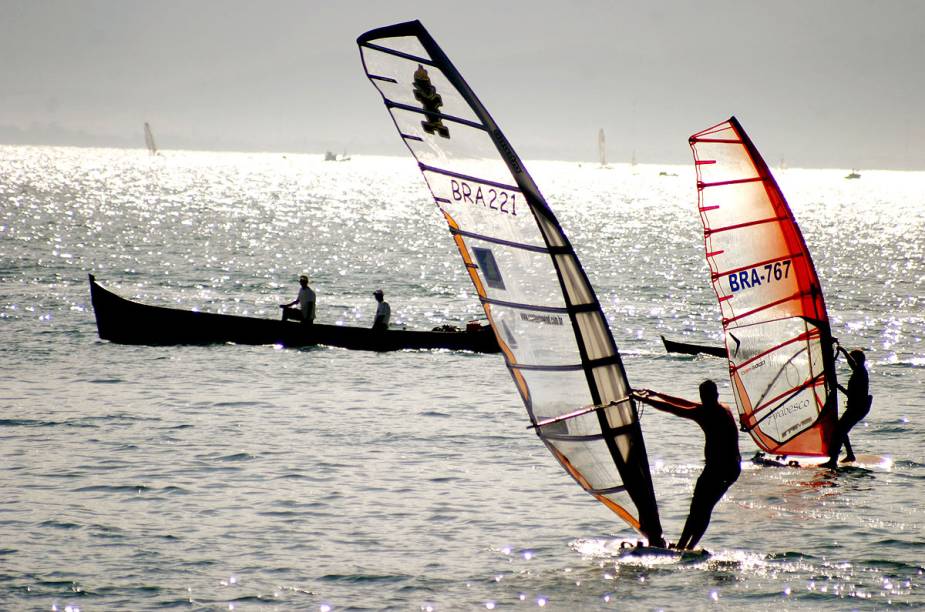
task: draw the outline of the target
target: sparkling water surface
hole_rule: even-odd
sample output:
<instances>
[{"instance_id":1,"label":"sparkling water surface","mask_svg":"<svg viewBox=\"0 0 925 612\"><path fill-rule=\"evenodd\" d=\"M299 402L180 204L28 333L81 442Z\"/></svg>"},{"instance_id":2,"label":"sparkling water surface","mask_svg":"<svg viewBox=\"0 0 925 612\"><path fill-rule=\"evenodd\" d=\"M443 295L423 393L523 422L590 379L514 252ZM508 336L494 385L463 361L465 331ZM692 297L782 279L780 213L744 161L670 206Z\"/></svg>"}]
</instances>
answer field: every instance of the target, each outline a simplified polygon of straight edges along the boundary
<instances>
[{"instance_id":1,"label":"sparkling water surface","mask_svg":"<svg viewBox=\"0 0 925 612\"><path fill-rule=\"evenodd\" d=\"M360 157L332 163L310 155L130 151L47 147L0 147L0 491L0 610L187 609L191 610L710 609L869 609L925 607L925 511L922 503L925 453L921 408L925 364L925 173L862 171L860 180L844 180L845 170L786 169L777 174L816 262L836 336L846 346L867 349L875 406L851 436L856 452L882 455L884 464L840 471L750 466L719 504L702 545L714 553L707 561L617 560L617 548L634 532L572 482L530 430L520 399L499 355L419 351L378 354L323 348L284 350L273 346L143 347L115 345L97 338L86 273L126 297L151 304L276 318L279 303L295 298L298 274L307 272L318 295L318 322L369 325L375 310L372 289L384 288L396 324L419 330L478 317L481 309L443 222L411 159ZM605 308L632 385L694 398L702 378L718 380L723 401L733 402L723 360L665 355L659 337L720 344L722 331L704 257L692 168L527 162L573 243ZM702 462L702 435L692 423L649 409L642 419L663 524L670 540L679 535ZM756 449L744 433L739 442L746 458Z\"/></svg>"}]
</instances>

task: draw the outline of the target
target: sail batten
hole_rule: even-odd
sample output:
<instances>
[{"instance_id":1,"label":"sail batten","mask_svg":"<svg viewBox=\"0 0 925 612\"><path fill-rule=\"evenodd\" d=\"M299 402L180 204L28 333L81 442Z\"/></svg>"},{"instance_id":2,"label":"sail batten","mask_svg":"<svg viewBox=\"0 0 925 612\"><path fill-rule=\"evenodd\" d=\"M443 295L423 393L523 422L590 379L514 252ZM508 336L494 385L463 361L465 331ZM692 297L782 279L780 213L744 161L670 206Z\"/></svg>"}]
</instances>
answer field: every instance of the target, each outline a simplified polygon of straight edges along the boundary
<instances>
[{"instance_id":1,"label":"sail batten","mask_svg":"<svg viewBox=\"0 0 925 612\"><path fill-rule=\"evenodd\" d=\"M500 129L455 67L418 21L373 30L357 38L365 73L395 80L371 79L442 212L522 398L532 427L563 468L589 493L648 538L661 540L661 528L643 439L622 362L598 300L569 241L529 173Z\"/></svg>"},{"instance_id":2,"label":"sail batten","mask_svg":"<svg viewBox=\"0 0 925 612\"><path fill-rule=\"evenodd\" d=\"M556 248L519 243L511 241L457 229L451 228L450 230L452 234L470 238L490 243L502 245L517 249L540 253L556 253ZM441 198L433 198L439 203L450 203L449 201Z\"/></svg>"},{"instance_id":3,"label":"sail batten","mask_svg":"<svg viewBox=\"0 0 925 612\"><path fill-rule=\"evenodd\" d=\"M712 273L714 277L727 276L730 274L735 274L752 268L765 266L803 256L803 253L787 253L770 259L759 261L721 272ZM715 256L723 253L714 253L711 255Z\"/></svg>"},{"instance_id":4,"label":"sail batten","mask_svg":"<svg viewBox=\"0 0 925 612\"><path fill-rule=\"evenodd\" d=\"M819 281L807 247L790 209L769 168L735 117L690 137L698 185L698 209L704 228L704 248L725 331L730 376L741 423L762 450L779 455L827 455L836 417L836 383L831 333Z\"/></svg>"},{"instance_id":5,"label":"sail batten","mask_svg":"<svg viewBox=\"0 0 925 612\"><path fill-rule=\"evenodd\" d=\"M389 102L387 105L393 108L433 117L441 120L448 121L474 128L487 131L487 127L479 123L462 118L414 107L410 105L396 102ZM390 82L398 82L393 79L389 79Z\"/></svg>"},{"instance_id":6,"label":"sail batten","mask_svg":"<svg viewBox=\"0 0 925 612\"><path fill-rule=\"evenodd\" d=\"M359 43L361 47L365 47L369 49L381 52L390 55L431 66L435 66L434 62L430 59L414 55L367 42L368 43Z\"/></svg>"},{"instance_id":7,"label":"sail batten","mask_svg":"<svg viewBox=\"0 0 925 612\"><path fill-rule=\"evenodd\" d=\"M480 178L475 176L452 171L447 169L420 163L419 166L422 171L427 172L431 172L463 180L475 182L485 186L494 187L505 190L522 194L518 186L503 183ZM442 198L448 202L452 200ZM461 197L465 198L465 193ZM469 197L473 197L470 193Z\"/></svg>"}]
</instances>

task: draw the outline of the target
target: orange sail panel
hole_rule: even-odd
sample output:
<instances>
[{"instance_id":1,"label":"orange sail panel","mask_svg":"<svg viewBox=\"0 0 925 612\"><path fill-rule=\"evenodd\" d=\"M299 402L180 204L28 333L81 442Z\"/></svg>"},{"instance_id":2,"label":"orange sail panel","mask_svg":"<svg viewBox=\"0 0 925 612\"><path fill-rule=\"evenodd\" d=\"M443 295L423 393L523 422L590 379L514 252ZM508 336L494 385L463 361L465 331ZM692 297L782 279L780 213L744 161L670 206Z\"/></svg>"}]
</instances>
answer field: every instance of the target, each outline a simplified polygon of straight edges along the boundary
<instances>
[{"instance_id":1,"label":"orange sail panel","mask_svg":"<svg viewBox=\"0 0 925 612\"><path fill-rule=\"evenodd\" d=\"M767 166L735 117L690 137L697 174L699 209L704 228L704 244L713 287L720 305L731 379L741 423L761 449L777 455L827 456L836 417L836 383L831 332L819 280L799 228L782 193Z\"/></svg>"},{"instance_id":2,"label":"orange sail panel","mask_svg":"<svg viewBox=\"0 0 925 612\"><path fill-rule=\"evenodd\" d=\"M567 237L514 150L464 79L422 25L417 21L376 29L359 37L358 43L367 76L379 92L403 141L415 158L436 203L443 213L527 410L532 426L560 464L584 489L652 541L662 535L645 447L623 364L597 298Z\"/></svg>"}]
</instances>

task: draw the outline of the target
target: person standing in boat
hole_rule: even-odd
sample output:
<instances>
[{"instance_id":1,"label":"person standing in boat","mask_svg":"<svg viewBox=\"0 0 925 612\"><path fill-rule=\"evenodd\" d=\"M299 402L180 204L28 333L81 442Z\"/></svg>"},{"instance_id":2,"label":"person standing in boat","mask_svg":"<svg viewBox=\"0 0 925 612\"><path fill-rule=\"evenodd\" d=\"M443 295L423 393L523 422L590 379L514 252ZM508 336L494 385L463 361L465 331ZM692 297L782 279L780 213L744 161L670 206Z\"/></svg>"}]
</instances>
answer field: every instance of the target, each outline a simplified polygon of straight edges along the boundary
<instances>
[{"instance_id":1,"label":"person standing in boat","mask_svg":"<svg viewBox=\"0 0 925 612\"><path fill-rule=\"evenodd\" d=\"M388 330L391 311L389 303L384 301L384 292L380 289L376 289L373 294L378 304L373 324L372 329L378 331Z\"/></svg>"},{"instance_id":2,"label":"person standing in boat","mask_svg":"<svg viewBox=\"0 0 925 612\"><path fill-rule=\"evenodd\" d=\"M865 365L866 357L862 350L856 349L849 352L837 344L837 350L843 353L852 372L847 389L838 385L847 397L846 408L836 426L830 450L830 459L822 466L833 469L837 468L837 461L843 443L847 452L843 462L850 462L856 459L851 447L848 435L851 429L869 413L872 402L872 397L869 393L869 375Z\"/></svg>"},{"instance_id":3,"label":"person standing in boat","mask_svg":"<svg viewBox=\"0 0 925 612\"><path fill-rule=\"evenodd\" d=\"M315 316L316 294L308 285L309 280L307 275L303 275L299 277L300 289L297 298L293 301L289 303L280 305L282 312L282 320L285 321L290 319L309 324L313 323ZM299 308L293 308L297 303Z\"/></svg>"},{"instance_id":4,"label":"person standing in boat","mask_svg":"<svg viewBox=\"0 0 925 612\"><path fill-rule=\"evenodd\" d=\"M696 483L688 517L680 537L675 547L680 550L689 550L695 547L707 529L715 505L739 476L741 471L741 459L738 442L738 429L730 408L718 401L718 388L713 380L705 380L699 387L701 403L694 402L645 389L633 390L634 397L660 410L695 421L703 430L705 438L705 466Z\"/></svg>"}]
</instances>

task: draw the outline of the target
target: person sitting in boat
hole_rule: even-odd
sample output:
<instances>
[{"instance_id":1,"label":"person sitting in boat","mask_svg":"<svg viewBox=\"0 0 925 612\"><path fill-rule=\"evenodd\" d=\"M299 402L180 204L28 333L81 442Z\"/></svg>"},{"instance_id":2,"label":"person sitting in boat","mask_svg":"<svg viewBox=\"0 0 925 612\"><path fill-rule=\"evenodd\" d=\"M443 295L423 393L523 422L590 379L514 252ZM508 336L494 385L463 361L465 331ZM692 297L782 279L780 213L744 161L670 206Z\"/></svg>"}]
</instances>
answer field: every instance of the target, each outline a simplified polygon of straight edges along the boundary
<instances>
[{"instance_id":1,"label":"person sitting in boat","mask_svg":"<svg viewBox=\"0 0 925 612\"><path fill-rule=\"evenodd\" d=\"M390 305L384 301L384 294L381 289L377 289L373 293L378 304L373 324L372 329L378 331L388 330L391 311L390 310Z\"/></svg>"},{"instance_id":2,"label":"person sitting in boat","mask_svg":"<svg viewBox=\"0 0 925 612\"><path fill-rule=\"evenodd\" d=\"M300 289L297 298L293 301L289 303L280 305L282 312L282 320L285 321L290 319L309 324L313 323L315 316L316 294L308 285L309 280L307 275L303 275L299 277ZM298 303L299 308L292 308Z\"/></svg>"},{"instance_id":3,"label":"person sitting in boat","mask_svg":"<svg viewBox=\"0 0 925 612\"><path fill-rule=\"evenodd\" d=\"M842 445L846 447L846 457L841 461L846 462L855 461L856 458L852 450L848 435L851 429L869 413L873 397L869 393L869 375L865 365L866 357L862 350L856 349L849 352L837 344L837 350L844 354L847 362L852 371L848 384L848 388L840 387L847 397L846 408L836 426L830 450L830 456L829 461L821 465L835 470Z\"/></svg>"},{"instance_id":4,"label":"person sitting in boat","mask_svg":"<svg viewBox=\"0 0 925 612\"><path fill-rule=\"evenodd\" d=\"M706 531L715 505L739 476L741 471L741 459L738 442L738 429L730 408L718 401L718 388L713 380L705 380L699 387L701 403L694 402L645 389L633 390L634 397L660 410L695 421L703 430L705 438L705 466L696 483L688 517L680 537L675 547L680 550L689 550L694 548Z\"/></svg>"}]
</instances>

